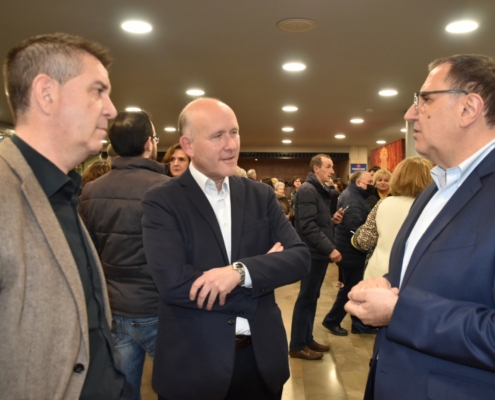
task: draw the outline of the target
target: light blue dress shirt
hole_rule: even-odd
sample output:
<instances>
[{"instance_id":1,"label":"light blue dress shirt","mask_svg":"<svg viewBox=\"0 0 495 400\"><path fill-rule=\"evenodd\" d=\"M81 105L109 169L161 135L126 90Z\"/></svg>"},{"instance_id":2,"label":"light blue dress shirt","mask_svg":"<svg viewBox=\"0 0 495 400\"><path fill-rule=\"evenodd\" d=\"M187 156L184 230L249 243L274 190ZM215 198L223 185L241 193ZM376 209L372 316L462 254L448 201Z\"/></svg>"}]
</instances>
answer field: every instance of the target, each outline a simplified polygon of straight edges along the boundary
<instances>
[{"instance_id":1,"label":"light blue dress shirt","mask_svg":"<svg viewBox=\"0 0 495 400\"><path fill-rule=\"evenodd\" d=\"M464 161L458 166L445 170L438 166L431 170L431 175L437 186L438 190L425 207L422 212L408 238L406 244L401 273L400 285L401 285L414 249L424 233L458 189L470 174L495 147L495 139Z\"/></svg>"}]
</instances>

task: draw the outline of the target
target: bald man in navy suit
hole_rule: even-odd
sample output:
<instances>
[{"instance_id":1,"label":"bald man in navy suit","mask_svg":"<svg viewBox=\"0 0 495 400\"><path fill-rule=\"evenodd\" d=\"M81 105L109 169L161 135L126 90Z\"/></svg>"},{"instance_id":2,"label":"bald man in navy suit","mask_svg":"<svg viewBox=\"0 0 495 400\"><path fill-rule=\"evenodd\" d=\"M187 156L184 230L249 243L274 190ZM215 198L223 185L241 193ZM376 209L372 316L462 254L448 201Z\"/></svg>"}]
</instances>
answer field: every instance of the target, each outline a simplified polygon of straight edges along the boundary
<instances>
[{"instance_id":1,"label":"bald man in navy suit","mask_svg":"<svg viewBox=\"0 0 495 400\"><path fill-rule=\"evenodd\" d=\"M161 298L153 377L153 386L160 398L169 400L280 399L284 383L289 377L287 341L280 310L275 302L274 289L298 281L309 271L310 253L285 217L272 190L267 185L235 176L240 146L239 129L235 113L225 104L215 99L199 99L187 105L179 117L180 144L192 161L189 168L184 174L149 192L143 200L143 233L146 256Z\"/></svg>"}]
</instances>

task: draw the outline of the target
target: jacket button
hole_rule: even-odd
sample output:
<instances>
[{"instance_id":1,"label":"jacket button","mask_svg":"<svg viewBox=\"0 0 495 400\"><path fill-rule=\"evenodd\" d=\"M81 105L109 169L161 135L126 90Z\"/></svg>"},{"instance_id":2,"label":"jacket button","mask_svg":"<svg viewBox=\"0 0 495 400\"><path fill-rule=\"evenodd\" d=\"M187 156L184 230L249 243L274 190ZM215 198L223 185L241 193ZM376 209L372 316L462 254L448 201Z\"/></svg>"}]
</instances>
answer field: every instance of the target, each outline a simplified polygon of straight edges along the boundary
<instances>
[{"instance_id":1,"label":"jacket button","mask_svg":"<svg viewBox=\"0 0 495 400\"><path fill-rule=\"evenodd\" d=\"M82 373L84 370L85 369L83 364L82 364L79 363L74 366L73 371L76 373Z\"/></svg>"},{"instance_id":2,"label":"jacket button","mask_svg":"<svg viewBox=\"0 0 495 400\"><path fill-rule=\"evenodd\" d=\"M235 322L236 321L232 318L231 317L228 321L228 322L229 325L233 325Z\"/></svg>"}]
</instances>

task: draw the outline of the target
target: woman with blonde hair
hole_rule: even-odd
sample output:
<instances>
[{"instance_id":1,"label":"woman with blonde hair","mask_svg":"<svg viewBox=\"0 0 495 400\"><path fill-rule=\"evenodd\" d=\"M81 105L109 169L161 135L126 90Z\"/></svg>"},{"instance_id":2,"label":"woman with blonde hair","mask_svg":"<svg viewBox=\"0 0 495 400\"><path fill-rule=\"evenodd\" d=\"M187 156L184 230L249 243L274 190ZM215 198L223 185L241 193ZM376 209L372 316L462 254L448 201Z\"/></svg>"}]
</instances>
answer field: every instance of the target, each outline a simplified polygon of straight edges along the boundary
<instances>
[{"instance_id":1,"label":"woman with blonde hair","mask_svg":"<svg viewBox=\"0 0 495 400\"><path fill-rule=\"evenodd\" d=\"M375 206L379 200L383 199L391 195L390 190L390 181L392 174L388 170L384 169L379 169L374 173L373 178L373 184L375 188L375 193L368 197L367 201L371 209Z\"/></svg>"},{"instance_id":2,"label":"woman with blonde hair","mask_svg":"<svg viewBox=\"0 0 495 400\"><path fill-rule=\"evenodd\" d=\"M390 182L390 191L392 195L379 201L369 214L365 224L358 229L351 240L353 246L362 251L373 251L365 269L364 279L371 277L380 277L387 273L389 268L389 257L394 240L416 197L433 181L430 172L434 165L431 161L421 157L409 157L402 161L395 169Z\"/></svg>"}]
</instances>

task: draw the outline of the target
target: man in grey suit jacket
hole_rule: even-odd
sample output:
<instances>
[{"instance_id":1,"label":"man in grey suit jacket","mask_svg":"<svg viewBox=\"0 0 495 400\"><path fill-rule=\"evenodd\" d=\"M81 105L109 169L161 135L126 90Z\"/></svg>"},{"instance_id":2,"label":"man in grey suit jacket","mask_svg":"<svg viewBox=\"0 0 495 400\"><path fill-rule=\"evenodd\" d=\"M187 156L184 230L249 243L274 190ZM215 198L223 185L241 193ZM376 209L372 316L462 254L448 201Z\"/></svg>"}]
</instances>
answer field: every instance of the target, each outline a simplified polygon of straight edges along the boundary
<instances>
[{"instance_id":1,"label":"man in grey suit jacket","mask_svg":"<svg viewBox=\"0 0 495 400\"><path fill-rule=\"evenodd\" d=\"M417 151L438 164L432 171L434 182L418 196L397 236L390 257L390 271L386 278L368 279L352 289L346 309L365 323L383 327L378 334L365 398L385 400L451 399L455 400L495 398L495 239L495 215L493 208L495 189L495 59L474 55L458 55L434 61L430 66L430 72L420 92L414 94L414 101L404 118L413 125Z\"/></svg>"},{"instance_id":2,"label":"man in grey suit jacket","mask_svg":"<svg viewBox=\"0 0 495 400\"><path fill-rule=\"evenodd\" d=\"M180 176L146 193L143 202L143 235L146 257L161 298L153 377L153 386L162 400L280 399L283 385L289 376L287 339L279 309L275 301L274 289L299 280L309 271L310 253L285 217L272 190L266 185L247 179L234 176L240 149L239 129L234 112L225 104L213 99L199 99L186 106L178 120L182 147L192 160L188 170Z\"/></svg>"},{"instance_id":3,"label":"man in grey suit jacket","mask_svg":"<svg viewBox=\"0 0 495 400\"><path fill-rule=\"evenodd\" d=\"M0 218L0 397L7 399L118 399L124 384L123 375L114 367L113 344L109 325L110 313L104 277L96 253L89 237L77 214L77 201L81 179L73 169L89 155L100 152L109 119L117 114L109 96L110 84L106 68L110 61L105 48L82 38L63 34L51 34L31 38L11 50L4 65L6 91L16 122L14 137L0 142L0 202L2 209Z\"/></svg>"}]
</instances>

